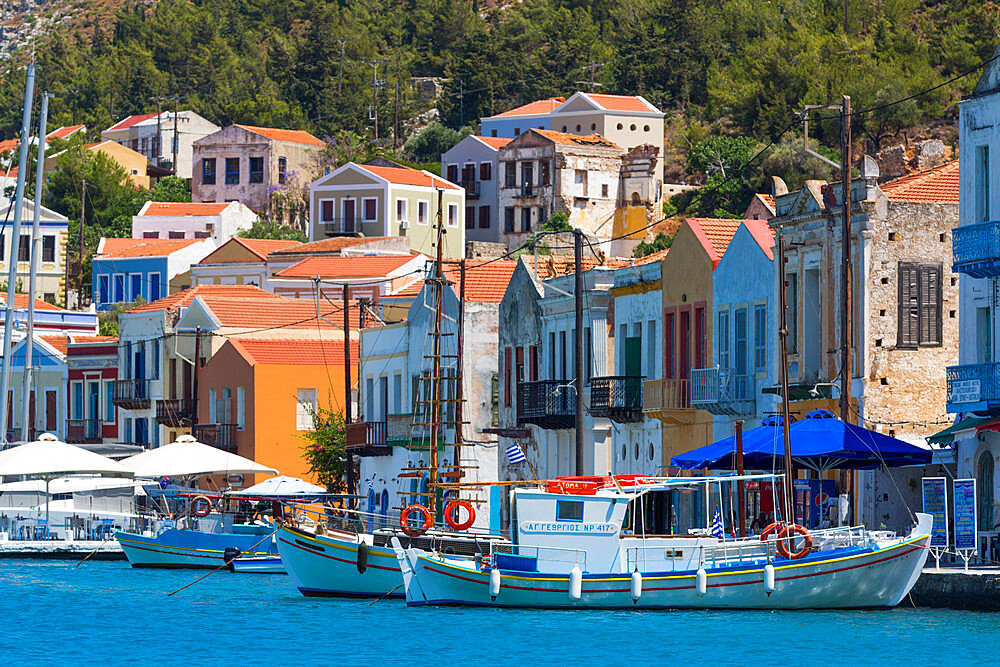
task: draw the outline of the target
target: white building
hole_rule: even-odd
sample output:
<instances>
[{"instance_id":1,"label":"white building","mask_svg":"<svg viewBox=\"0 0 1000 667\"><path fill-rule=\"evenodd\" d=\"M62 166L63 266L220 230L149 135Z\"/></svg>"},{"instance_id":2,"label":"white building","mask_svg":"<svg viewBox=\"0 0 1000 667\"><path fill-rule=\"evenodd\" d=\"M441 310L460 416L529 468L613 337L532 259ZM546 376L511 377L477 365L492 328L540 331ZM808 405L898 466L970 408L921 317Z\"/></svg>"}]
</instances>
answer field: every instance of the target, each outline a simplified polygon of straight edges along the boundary
<instances>
[{"instance_id":1,"label":"white building","mask_svg":"<svg viewBox=\"0 0 1000 667\"><path fill-rule=\"evenodd\" d=\"M240 231L249 229L257 218L257 214L238 201L219 203L159 202L150 201L143 205L138 214L132 219L132 237L150 239L198 239L213 238L218 246L225 243Z\"/></svg>"},{"instance_id":2,"label":"white building","mask_svg":"<svg viewBox=\"0 0 1000 667\"><path fill-rule=\"evenodd\" d=\"M132 115L125 118L101 133L101 139L113 141L145 155L157 167L172 168L172 162L176 152L177 165L175 176L188 179L192 178L193 142L222 129L191 110L177 112L165 111L159 114L155 113Z\"/></svg>"}]
</instances>

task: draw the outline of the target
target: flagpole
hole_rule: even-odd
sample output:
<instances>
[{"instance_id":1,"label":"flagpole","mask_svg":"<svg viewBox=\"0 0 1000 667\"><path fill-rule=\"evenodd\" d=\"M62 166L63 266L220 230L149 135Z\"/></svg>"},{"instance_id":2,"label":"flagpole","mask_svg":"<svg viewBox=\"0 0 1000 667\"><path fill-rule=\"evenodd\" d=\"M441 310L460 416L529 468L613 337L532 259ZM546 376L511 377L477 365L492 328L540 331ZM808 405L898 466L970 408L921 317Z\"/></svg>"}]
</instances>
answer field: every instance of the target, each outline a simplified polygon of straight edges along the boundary
<instances>
[{"instance_id":1,"label":"flagpole","mask_svg":"<svg viewBox=\"0 0 1000 667\"><path fill-rule=\"evenodd\" d=\"M534 480L539 485L539 489L544 488L541 482L538 478L536 473L529 459L526 456L525 460L529 467L532 473Z\"/></svg>"}]
</instances>

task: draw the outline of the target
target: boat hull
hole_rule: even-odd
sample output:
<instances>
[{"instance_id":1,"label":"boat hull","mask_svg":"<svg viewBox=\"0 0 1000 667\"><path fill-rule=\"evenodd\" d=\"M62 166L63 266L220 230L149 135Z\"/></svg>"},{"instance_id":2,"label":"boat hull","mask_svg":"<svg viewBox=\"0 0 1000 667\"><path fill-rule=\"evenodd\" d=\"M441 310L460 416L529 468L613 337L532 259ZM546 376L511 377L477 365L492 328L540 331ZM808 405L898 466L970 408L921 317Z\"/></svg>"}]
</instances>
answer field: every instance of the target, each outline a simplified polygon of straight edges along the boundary
<instances>
[{"instance_id":1,"label":"boat hull","mask_svg":"<svg viewBox=\"0 0 1000 667\"><path fill-rule=\"evenodd\" d=\"M251 556L263 556L274 555L272 538L267 533L260 535L254 534L208 533L190 530L168 529L153 537L117 531L116 538L133 568L184 568L207 569L216 568L225 564L224 555L227 548L236 547L243 554Z\"/></svg>"},{"instance_id":2,"label":"boat hull","mask_svg":"<svg viewBox=\"0 0 1000 667\"><path fill-rule=\"evenodd\" d=\"M706 593L699 596L696 571L642 573L642 591L637 601L632 599L630 573L583 574L580 600L570 600L570 576L565 574L553 575L501 570L501 586L495 598L490 596L490 572L461 566L430 557L416 549L397 550L406 583L407 602L411 605L477 605L509 607L568 608L725 608L752 609L871 608L895 606L912 588L927 557L929 536L923 535L884 548L848 549L813 555L800 561L778 561L774 563L775 589L769 594L765 589L765 564L707 571Z\"/></svg>"},{"instance_id":3,"label":"boat hull","mask_svg":"<svg viewBox=\"0 0 1000 667\"><path fill-rule=\"evenodd\" d=\"M368 562L363 572L359 570L358 563L359 537L368 541L372 537L367 535L329 534L320 536L285 526L276 535L278 552L293 582L304 595L311 597L379 597L387 594L392 597L403 597L401 572L395 553L390 547L377 547L368 542Z\"/></svg>"},{"instance_id":4,"label":"boat hull","mask_svg":"<svg viewBox=\"0 0 1000 667\"><path fill-rule=\"evenodd\" d=\"M238 573L273 574L287 574L287 570L278 555L247 558L241 557L233 560L231 564L233 572Z\"/></svg>"}]
</instances>

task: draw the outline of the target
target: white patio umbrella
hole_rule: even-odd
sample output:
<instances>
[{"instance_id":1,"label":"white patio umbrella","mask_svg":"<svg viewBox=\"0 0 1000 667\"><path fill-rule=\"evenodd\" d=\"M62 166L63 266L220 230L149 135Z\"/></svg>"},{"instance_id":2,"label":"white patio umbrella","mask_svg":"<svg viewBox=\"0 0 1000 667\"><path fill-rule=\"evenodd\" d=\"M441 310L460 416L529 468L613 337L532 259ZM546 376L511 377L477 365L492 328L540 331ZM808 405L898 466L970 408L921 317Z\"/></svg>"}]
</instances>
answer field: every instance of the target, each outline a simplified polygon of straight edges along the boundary
<instances>
[{"instance_id":1,"label":"white patio umbrella","mask_svg":"<svg viewBox=\"0 0 1000 667\"><path fill-rule=\"evenodd\" d=\"M199 442L189 435L182 435L175 442L123 459L120 464L137 477L152 479L167 477L173 477L192 480L205 475L222 474L277 474L277 470L265 466L248 459Z\"/></svg>"},{"instance_id":2,"label":"white patio umbrella","mask_svg":"<svg viewBox=\"0 0 1000 667\"><path fill-rule=\"evenodd\" d=\"M287 476L280 476L271 478L235 493L240 496L313 496L326 493L325 488L305 481L301 479Z\"/></svg>"},{"instance_id":3,"label":"white patio umbrella","mask_svg":"<svg viewBox=\"0 0 1000 667\"><path fill-rule=\"evenodd\" d=\"M119 463L100 455L61 441L50 433L42 433L38 439L0 452L0 476L25 476L44 480L46 484L46 496L49 497L49 484L53 479L70 474L97 474L121 477L131 477L132 473ZM49 503L47 499L46 506L46 527L49 520Z\"/></svg>"}]
</instances>

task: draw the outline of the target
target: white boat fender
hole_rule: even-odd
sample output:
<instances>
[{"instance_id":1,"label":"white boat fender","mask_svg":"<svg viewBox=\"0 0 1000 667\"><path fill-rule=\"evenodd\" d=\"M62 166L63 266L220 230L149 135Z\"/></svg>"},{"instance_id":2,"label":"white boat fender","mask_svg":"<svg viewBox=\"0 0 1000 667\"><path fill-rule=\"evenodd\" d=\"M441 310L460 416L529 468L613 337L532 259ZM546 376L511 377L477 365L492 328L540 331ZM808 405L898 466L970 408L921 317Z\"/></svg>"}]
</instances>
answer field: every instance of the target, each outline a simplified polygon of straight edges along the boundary
<instances>
[{"instance_id":1,"label":"white boat fender","mask_svg":"<svg viewBox=\"0 0 1000 667\"><path fill-rule=\"evenodd\" d=\"M499 568L494 567L490 573L490 581L489 585L491 600L495 600L500 591L501 583L501 576Z\"/></svg>"},{"instance_id":2,"label":"white boat fender","mask_svg":"<svg viewBox=\"0 0 1000 667\"><path fill-rule=\"evenodd\" d=\"M569 598L574 601L580 600L582 596L582 572L577 564L574 565L570 572L569 583Z\"/></svg>"},{"instance_id":3,"label":"white boat fender","mask_svg":"<svg viewBox=\"0 0 1000 667\"><path fill-rule=\"evenodd\" d=\"M766 563L764 570L764 589L768 596L775 590L775 567L770 563Z\"/></svg>"},{"instance_id":4,"label":"white boat fender","mask_svg":"<svg viewBox=\"0 0 1000 667\"><path fill-rule=\"evenodd\" d=\"M703 597L707 591L707 573L704 567L700 566L696 573L696 592L699 597Z\"/></svg>"},{"instance_id":5,"label":"white boat fender","mask_svg":"<svg viewBox=\"0 0 1000 667\"><path fill-rule=\"evenodd\" d=\"M631 595L634 605L641 596L642 590L642 576L637 569L631 574Z\"/></svg>"},{"instance_id":6,"label":"white boat fender","mask_svg":"<svg viewBox=\"0 0 1000 667\"><path fill-rule=\"evenodd\" d=\"M366 572L368 566L369 550L368 544L363 541L358 543L357 557L357 561L356 563L358 572L362 574Z\"/></svg>"}]
</instances>

